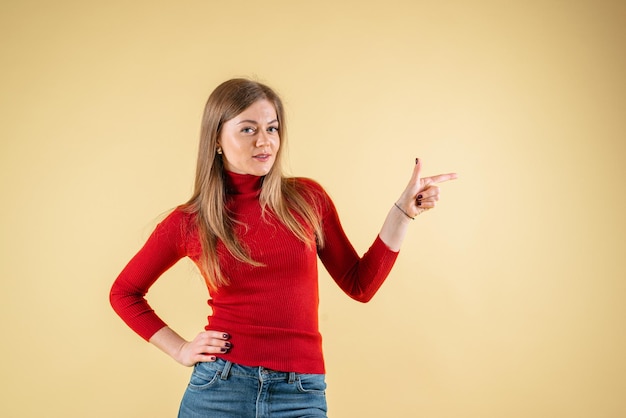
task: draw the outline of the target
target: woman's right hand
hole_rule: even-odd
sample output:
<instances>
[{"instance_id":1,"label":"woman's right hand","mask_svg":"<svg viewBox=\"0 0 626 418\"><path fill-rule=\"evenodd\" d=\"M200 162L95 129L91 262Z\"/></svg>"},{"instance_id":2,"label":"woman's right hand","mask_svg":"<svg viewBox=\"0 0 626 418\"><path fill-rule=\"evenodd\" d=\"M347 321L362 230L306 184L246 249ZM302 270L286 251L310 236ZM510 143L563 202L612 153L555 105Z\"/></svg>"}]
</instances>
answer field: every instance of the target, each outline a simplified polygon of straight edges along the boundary
<instances>
[{"instance_id":1,"label":"woman's right hand","mask_svg":"<svg viewBox=\"0 0 626 418\"><path fill-rule=\"evenodd\" d=\"M191 341L186 341L179 347L178 355L174 358L181 364L187 366L192 366L200 362L211 362L216 360L216 354L223 354L228 352L233 345L228 341L230 337L227 333L216 331L205 331L200 333Z\"/></svg>"},{"instance_id":2,"label":"woman's right hand","mask_svg":"<svg viewBox=\"0 0 626 418\"><path fill-rule=\"evenodd\" d=\"M201 332L191 341L187 341L170 328L168 326L164 326L151 337L149 341L154 345L170 356L182 365L190 367L199 362L210 362L216 360L216 354L223 354L229 351L232 346L229 340L231 336L227 333L213 330Z\"/></svg>"}]
</instances>

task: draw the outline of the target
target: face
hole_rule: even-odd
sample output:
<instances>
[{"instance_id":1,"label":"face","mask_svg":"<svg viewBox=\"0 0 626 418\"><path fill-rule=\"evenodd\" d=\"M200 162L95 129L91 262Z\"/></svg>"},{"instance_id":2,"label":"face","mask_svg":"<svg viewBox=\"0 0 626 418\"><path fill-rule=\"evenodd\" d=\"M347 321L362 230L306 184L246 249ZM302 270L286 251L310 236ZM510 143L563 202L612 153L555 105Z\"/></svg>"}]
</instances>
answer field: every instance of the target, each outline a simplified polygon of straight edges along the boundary
<instances>
[{"instance_id":1,"label":"face","mask_svg":"<svg viewBox=\"0 0 626 418\"><path fill-rule=\"evenodd\" d=\"M269 172L273 165L280 146L279 127L275 107L267 100L263 99L255 102L241 113L223 124L218 144L223 150L223 160L225 169L234 173L264 176Z\"/></svg>"}]
</instances>

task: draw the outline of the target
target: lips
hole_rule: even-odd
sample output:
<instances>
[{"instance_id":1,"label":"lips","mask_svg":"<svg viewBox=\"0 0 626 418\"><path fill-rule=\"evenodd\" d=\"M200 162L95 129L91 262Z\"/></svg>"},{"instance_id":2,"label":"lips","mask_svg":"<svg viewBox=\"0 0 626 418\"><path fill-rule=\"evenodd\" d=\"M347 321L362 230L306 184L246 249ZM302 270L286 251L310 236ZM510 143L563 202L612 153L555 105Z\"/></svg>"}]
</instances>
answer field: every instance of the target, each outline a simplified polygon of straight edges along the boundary
<instances>
[{"instance_id":1,"label":"lips","mask_svg":"<svg viewBox=\"0 0 626 418\"><path fill-rule=\"evenodd\" d=\"M258 154L252 157L255 159L260 161L264 161L262 162L269 160L271 156L271 154Z\"/></svg>"}]
</instances>

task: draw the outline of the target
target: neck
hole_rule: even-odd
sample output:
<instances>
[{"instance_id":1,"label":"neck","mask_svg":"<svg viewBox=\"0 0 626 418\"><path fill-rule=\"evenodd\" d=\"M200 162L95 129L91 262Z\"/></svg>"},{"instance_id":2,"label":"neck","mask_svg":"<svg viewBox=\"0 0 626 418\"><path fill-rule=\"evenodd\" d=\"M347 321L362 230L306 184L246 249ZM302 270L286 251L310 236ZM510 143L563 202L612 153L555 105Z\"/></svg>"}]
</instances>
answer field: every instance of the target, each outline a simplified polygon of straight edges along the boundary
<instances>
[{"instance_id":1,"label":"neck","mask_svg":"<svg viewBox=\"0 0 626 418\"><path fill-rule=\"evenodd\" d=\"M256 193L260 192L261 187L264 177L262 177L246 174L241 174L228 171L225 171L226 189L228 194L243 194Z\"/></svg>"}]
</instances>

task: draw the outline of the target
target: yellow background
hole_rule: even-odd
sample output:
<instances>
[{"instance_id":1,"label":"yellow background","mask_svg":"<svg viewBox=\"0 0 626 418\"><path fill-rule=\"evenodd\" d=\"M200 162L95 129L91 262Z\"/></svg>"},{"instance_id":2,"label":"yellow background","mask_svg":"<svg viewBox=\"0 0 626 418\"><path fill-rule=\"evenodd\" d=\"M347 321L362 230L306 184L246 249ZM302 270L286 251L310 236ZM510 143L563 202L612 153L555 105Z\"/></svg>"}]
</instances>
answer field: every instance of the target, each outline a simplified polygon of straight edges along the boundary
<instances>
[{"instance_id":1,"label":"yellow background","mask_svg":"<svg viewBox=\"0 0 626 418\"><path fill-rule=\"evenodd\" d=\"M289 113L289 173L316 178L333 197L347 231L359 253L366 250L410 175L415 156L422 158L425 174L458 171L460 179L443 185L441 206L414 221L395 270L372 303L361 305L343 296L324 271L320 278L322 297L320 312L327 362L331 417L523 418L534 417L626 417L626 192L626 8L622 1L265 1L25 1L3 1L0 7L0 174L2 197L0 212L0 288L2 321L0 415L4 417L173 417L190 373L132 333L110 309L107 296L112 281L166 211L187 199L191 193L201 112L208 94L218 83L234 76L248 76L270 84L282 95ZM150 299L160 314L189 339L205 325L206 293L191 264L183 261L157 283Z\"/></svg>"}]
</instances>

